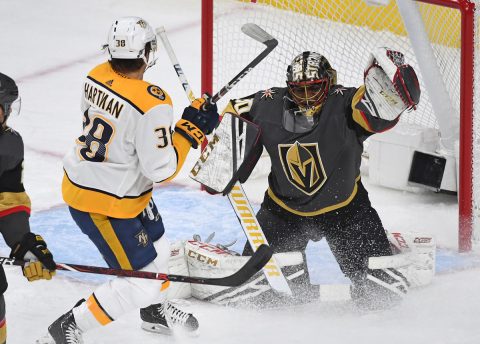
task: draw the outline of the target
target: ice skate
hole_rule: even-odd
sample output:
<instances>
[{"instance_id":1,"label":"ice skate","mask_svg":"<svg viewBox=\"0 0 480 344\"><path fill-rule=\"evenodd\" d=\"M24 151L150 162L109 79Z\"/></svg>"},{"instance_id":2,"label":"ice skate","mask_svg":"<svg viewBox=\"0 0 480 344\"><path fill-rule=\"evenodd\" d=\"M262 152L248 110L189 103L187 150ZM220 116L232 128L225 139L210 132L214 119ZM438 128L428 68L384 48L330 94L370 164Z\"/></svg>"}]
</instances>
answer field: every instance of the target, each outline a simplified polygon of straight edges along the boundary
<instances>
[{"instance_id":1,"label":"ice skate","mask_svg":"<svg viewBox=\"0 0 480 344\"><path fill-rule=\"evenodd\" d=\"M82 331L78 327L75 321L72 311L70 311L63 315L51 324L48 329L49 333L40 339L36 340L36 344L83 344Z\"/></svg>"},{"instance_id":2,"label":"ice skate","mask_svg":"<svg viewBox=\"0 0 480 344\"><path fill-rule=\"evenodd\" d=\"M172 328L180 328L184 330L184 332L194 335L197 333L199 326L198 320L190 313L185 312L176 307L171 303L167 301L167 302L159 304L155 304L140 310L140 316L143 321L142 324L142 329L150 332L166 334L172 334Z\"/></svg>"}]
</instances>

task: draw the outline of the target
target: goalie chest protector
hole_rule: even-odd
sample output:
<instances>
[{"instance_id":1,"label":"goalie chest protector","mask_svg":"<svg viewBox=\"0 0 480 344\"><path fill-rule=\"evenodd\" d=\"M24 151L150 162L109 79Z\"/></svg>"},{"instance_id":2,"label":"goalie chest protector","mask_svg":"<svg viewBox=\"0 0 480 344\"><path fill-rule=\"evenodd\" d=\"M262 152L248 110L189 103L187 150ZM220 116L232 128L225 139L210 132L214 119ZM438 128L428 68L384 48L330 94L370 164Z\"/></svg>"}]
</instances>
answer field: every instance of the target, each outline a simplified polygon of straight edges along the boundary
<instances>
[{"instance_id":1,"label":"goalie chest protector","mask_svg":"<svg viewBox=\"0 0 480 344\"><path fill-rule=\"evenodd\" d=\"M363 151L363 141L369 135L352 120L352 99L357 89L336 85L331 90L321 110L318 122L311 131L304 133L293 133L283 128L284 99L288 94L286 88L276 88L266 91L258 92L255 96L249 116L252 121L261 127L261 141L270 156L272 165L269 177L269 196L284 209L301 216L315 216L345 206L352 200L356 193L360 174L361 155Z\"/></svg>"}]
</instances>

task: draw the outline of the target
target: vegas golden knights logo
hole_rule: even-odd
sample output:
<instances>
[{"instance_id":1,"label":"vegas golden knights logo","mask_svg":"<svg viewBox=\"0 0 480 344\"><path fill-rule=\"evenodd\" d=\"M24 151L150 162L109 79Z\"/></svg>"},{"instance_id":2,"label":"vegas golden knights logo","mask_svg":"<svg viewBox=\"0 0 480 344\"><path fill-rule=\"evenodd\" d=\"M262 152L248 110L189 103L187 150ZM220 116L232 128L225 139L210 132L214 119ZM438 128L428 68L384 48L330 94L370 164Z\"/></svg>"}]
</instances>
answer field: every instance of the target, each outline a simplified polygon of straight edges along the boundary
<instances>
[{"instance_id":1,"label":"vegas golden knights logo","mask_svg":"<svg viewBox=\"0 0 480 344\"><path fill-rule=\"evenodd\" d=\"M318 191L323 185L327 178L319 152L318 145L317 143L299 143L298 141L293 144L282 144L278 145L280 159L287 177L292 184L307 195L311 195Z\"/></svg>"}]
</instances>

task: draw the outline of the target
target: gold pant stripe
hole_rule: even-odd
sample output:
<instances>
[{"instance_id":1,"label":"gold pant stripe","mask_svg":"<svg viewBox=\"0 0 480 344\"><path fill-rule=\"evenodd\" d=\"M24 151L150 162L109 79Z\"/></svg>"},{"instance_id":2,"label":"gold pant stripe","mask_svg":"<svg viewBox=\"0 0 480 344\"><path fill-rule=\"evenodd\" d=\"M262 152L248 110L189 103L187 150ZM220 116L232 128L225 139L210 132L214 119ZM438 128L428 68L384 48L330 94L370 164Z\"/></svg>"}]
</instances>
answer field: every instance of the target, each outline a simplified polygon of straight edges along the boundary
<instances>
[{"instance_id":1,"label":"gold pant stripe","mask_svg":"<svg viewBox=\"0 0 480 344\"><path fill-rule=\"evenodd\" d=\"M103 326L108 324L114 320L103 310L103 309L99 304L94 295L93 294L88 298L87 302L87 306L89 310L98 322Z\"/></svg>"},{"instance_id":2,"label":"gold pant stripe","mask_svg":"<svg viewBox=\"0 0 480 344\"><path fill-rule=\"evenodd\" d=\"M314 216L323 214L343 207L347 205L352 201L356 194L358 189L358 185L357 184L360 179L360 176L358 176L355 183L354 188L351 194L345 201L311 212L304 212L293 209L289 207L281 200L276 196L270 188L268 188L268 194L272 199L276 203L281 207L286 210L294 214L301 216Z\"/></svg>"},{"instance_id":3,"label":"gold pant stripe","mask_svg":"<svg viewBox=\"0 0 480 344\"><path fill-rule=\"evenodd\" d=\"M0 212L7 211L12 208L20 206L24 206L26 208L31 209L31 202L29 196L24 192L0 192Z\"/></svg>"},{"instance_id":4,"label":"gold pant stripe","mask_svg":"<svg viewBox=\"0 0 480 344\"><path fill-rule=\"evenodd\" d=\"M99 214L90 213L90 217L96 226L99 230L102 236L112 251L116 258L119 264L122 269L133 270L130 262L109 220L107 216Z\"/></svg>"}]
</instances>

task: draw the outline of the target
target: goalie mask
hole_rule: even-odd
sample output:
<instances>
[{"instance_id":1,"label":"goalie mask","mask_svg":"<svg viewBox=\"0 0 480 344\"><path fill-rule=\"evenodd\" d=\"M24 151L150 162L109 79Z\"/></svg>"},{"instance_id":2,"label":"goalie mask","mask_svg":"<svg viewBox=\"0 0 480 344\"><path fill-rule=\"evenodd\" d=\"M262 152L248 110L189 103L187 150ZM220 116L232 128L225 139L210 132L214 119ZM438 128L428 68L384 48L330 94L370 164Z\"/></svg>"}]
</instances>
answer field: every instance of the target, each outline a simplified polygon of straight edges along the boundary
<instances>
[{"instance_id":1,"label":"goalie mask","mask_svg":"<svg viewBox=\"0 0 480 344\"><path fill-rule=\"evenodd\" d=\"M3 119L1 120L2 128L11 114L18 115L20 111L21 104L21 100L19 96L18 88L14 80L4 74L0 73L0 106L3 113Z\"/></svg>"},{"instance_id":2,"label":"goalie mask","mask_svg":"<svg viewBox=\"0 0 480 344\"><path fill-rule=\"evenodd\" d=\"M325 57L315 52L306 51L295 57L287 69L287 86L289 96L285 99L284 114L284 128L293 132L302 132L310 130L316 123L318 115L328 95L330 88L336 84L336 72Z\"/></svg>"},{"instance_id":3,"label":"goalie mask","mask_svg":"<svg viewBox=\"0 0 480 344\"><path fill-rule=\"evenodd\" d=\"M139 17L122 17L114 22L111 27L108 36L108 44L104 46L107 48L111 59L143 59L147 66L147 68L153 66L155 62L154 54L157 49L157 43L156 36L151 26L146 21Z\"/></svg>"}]
</instances>

